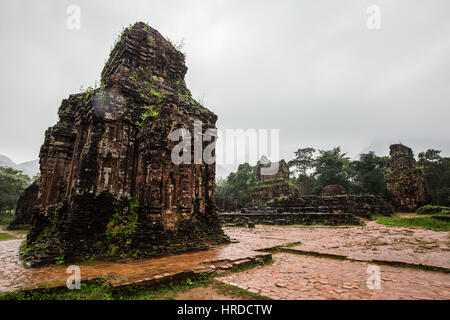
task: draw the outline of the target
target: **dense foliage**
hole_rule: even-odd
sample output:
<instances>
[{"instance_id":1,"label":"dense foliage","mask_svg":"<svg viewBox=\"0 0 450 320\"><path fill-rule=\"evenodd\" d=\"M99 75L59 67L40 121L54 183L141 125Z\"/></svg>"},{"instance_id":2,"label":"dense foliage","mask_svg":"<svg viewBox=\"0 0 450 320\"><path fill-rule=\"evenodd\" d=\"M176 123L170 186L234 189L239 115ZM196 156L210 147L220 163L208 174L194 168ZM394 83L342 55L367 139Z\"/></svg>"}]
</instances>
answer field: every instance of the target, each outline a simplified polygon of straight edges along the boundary
<instances>
[{"instance_id":1,"label":"dense foliage","mask_svg":"<svg viewBox=\"0 0 450 320\"><path fill-rule=\"evenodd\" d=\"M0 220L10 220L7 216L11 216L13 211L15 208L20 195L23 191L31 182L29 176L23 174L22 171L17 170L7 167L0 167Z\"/></svg>"},{"instance_id":2,"label":"dense foliage","mask_svg":"<svg viewBox=\"0 0 450 320\"><path fill-rule=\"evenodd\" d=\"M419 153L418 158L419 158L418 165L422 167L424 171L428 194L434 204L446 206L450 206L450 158L440 156L441 151L433 149L430 149L425 152Z\"/></svg>"},{"instance_id":3,"label":"dense foliage","mask_svg":"<svg viewBox=\"0 0 450 320\"><path fill-rule=\"evenodd\" d=\"M385 195L386 191L386 185L384 177L384 173L390 157L379 157L373 152L365 153L360 155L359 160L352 161L342 152L340 147L336 147L330 150L320 150L317 151L313 148L307 148L299 149L295 153L295 158L288 163L292 170L299 173L297 177L293 180L298 186L301 194L318 194L326 185L342 185L348 192L356 194L366 194ZM318 156L313 156L316 152Z\"/></svg>"},{"instance_id":4,"label":"dense foliage","mask_svg":"<svg viewBox=\"0 0 450 320\"><path fill-rule=\"evenodd\" d=\"M350 165L352 171L353 177L352 191L355 193L362 193L378 195L382 196L386 194L386 184L384 176L385 171L389 162L389 157L379 157L372 151L368 153L361 154L359 160L352 161Z\"/></svg>"},{"instance_id":5,"label":"dense foliage","mask_svg":"<svg viewBox=\"0 0 450 320\"><path fill-rule=\"evenodd\" d=\"M251 200L251 189L256 186L257 180L257 166L252 166L246 163L239 165L237 172L229 174L226 179L219 179L217 182L217 187L216 192L217 196L225 198L225 197L229 198L238 197L242 203L249 203Z\"/></svg>"},{"instance_id":6,"label":"dense foliage","mask_svg":"<svg viewBox=\"0 0 450 320\"><path fill-rule=\"evenodd\" d=\"M372 151L360 154L358 160L350 160L339 146L329 150L317 150L311 147L297 149L294 159L288 162L291 172L295 174L291 179L290 183L296 186L301 195L310 194L318 194L326 185L342 185L350 194L370 194L382 196L386 196L387 192L385 178L385 174L390 158L389 156L379 157ZM441 156L439 150L431 149L424 152L419 153L417 165L423 169L425 176L426 184L431 203L443 206L450 206L450 158ZM217 185L217 193L219 197L231 197L238 198L241 203L249 203L251 199L251 190L257 183L257 166L253 166L246 164L240 165L236 173L230 173L226 179L219 179Z\"/></svg>"}]
</instances>

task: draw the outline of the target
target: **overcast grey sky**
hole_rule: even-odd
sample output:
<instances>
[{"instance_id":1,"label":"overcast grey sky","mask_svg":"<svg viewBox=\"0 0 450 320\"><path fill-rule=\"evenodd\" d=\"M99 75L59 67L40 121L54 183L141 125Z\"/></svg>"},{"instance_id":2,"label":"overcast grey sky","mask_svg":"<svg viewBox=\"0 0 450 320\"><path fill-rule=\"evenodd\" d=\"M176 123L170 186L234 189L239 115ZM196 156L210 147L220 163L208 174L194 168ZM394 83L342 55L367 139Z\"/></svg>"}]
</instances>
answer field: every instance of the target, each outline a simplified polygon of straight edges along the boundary
<instances>
[{"instance_id":1,"label":"overcast grey sky","mask_svg":"<svg viewBox=\"0 0 450 320\"><path fill-rule=\"evenodd\" d=\"M97 81L116 35L126 26L137 21L146 22L177 43L184 39L188 70L186 81L195 98L202 98L204 105L219 115L218 128L280 128L281 156L290 159L298 147L332 148L339 145L353 157L371 149L380 154L387 154L389 144L401 142L412 147L416 154L430 147L443 150L443 155L450 155L450 0L387 0L233 1L201 0L171 1L60 1L1 0L0 11L1 116L0 121L0 153L20 162L37 158L46 128L56 123L58 108L62 99ZM81 30L70 30L66 28L67 8L71 3L81 7ZM381 30L369 30L366 25L368 6L374 4L381 8Z\"/></svg>"}]
</instances>

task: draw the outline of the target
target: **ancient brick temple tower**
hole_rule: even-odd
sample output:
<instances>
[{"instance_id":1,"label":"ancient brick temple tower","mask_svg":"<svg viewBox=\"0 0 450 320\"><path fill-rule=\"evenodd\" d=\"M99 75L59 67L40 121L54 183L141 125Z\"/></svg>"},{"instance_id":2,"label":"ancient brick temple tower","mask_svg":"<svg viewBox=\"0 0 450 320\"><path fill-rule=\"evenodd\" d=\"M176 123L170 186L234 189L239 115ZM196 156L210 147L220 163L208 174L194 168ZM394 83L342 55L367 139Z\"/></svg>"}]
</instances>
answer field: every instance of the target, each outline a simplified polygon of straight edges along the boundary
<instances>
[{"instance_id":1,"label":"ancient brick temple tower","mask_svg":"<svg viewBox=\"0 0 450 320\"><path fill-rule=\"evenodd\" d=\"M178 141L170 141L174 129L183 128L193 132L194 120L201 120L203 130L215 127L217 116L194 100L185 84L184 77L187 71L184 55L155 30L143 23L137 23L124 31L113 49L101 75L101 87L72 95L63 101L59 111L59 122L47 130L40 154L41 177L37 202L32 219L32 226L22 253L24 258L33 265L68 262L99 258L146 257L206 248L208 244L228 241L220 227L215 205L215 164L174 164L171 160L171 151Z\"/></svg>"},{"instance_id":2,"label":"ancient brick temple tower","mask_svg":"<svg viewBox=\"0 0 450 320\"><path fill-rule=\"evenodd\" d=\"M421 169L416 167L416 162L414 158L412 150L408 147L401 144L395 144L390 146L390 155L391 159L385 177L387 188L391 196L392 202L397 210L408 211L414 211L422 205L426 204L427 198L427 194L424 175Z\"/></svg>"}]
</instances>

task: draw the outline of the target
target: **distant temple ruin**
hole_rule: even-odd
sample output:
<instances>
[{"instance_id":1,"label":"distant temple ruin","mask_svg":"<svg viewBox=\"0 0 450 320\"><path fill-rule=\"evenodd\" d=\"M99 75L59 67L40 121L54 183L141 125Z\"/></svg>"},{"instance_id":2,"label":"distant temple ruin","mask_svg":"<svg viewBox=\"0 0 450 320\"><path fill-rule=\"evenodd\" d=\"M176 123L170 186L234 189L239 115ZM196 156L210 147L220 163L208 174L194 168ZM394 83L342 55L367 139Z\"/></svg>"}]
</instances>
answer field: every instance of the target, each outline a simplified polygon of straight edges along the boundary
<instances>
[{"instance_id":1,"label":"distant temple ruin","mask_svg":"<svg viewBox=\"0 0 450 320\"><path fill-rule=\"evenodd\" d=\"M421 169L416 167L416 162L414 158L412 150L408 147L401 144L395 144L390 146L390 155L391 159L388 166L389 167L385 177L387 188L391 196L394 207L398 210L409 211L414 211L427 202L427 194L424 174Z\"/></svg>"},{"instance_id":2,"label":"distant temple ruin","mask_svg":"<svg viewBox=\"0 0 450 320\"><path fill-rule=\"evenodd\" d=\"M40 152L40 166L41 174L37 203L33 210L32 224L22 256L32 265L39 265L99 258L116 259L126 257L147 257L207 248L209 244L228 241L221 228L215 206L215 164L172 163L171 152L178 141L172 137L174 130L183 128L192 134L194 121L200 119L204 130L215 127L217 116L194 100L183 79L187 71L184 55L154 29L143 23L137 23L124 31L113 49L101 75L101 86L69 97L61 102L58 123L46 131L45 140ZM211 143L202 142L204 148Z\"/></svg>"},{"instance_id":3,"label":"distant temple ruin","mask_svg":"<svg viewBox=\"0 0 450 320\"><path fill-rule=\"evenodd\" d=\"M290 174L289 168L285 160L280 160L279 162L262 164L258 162L257 171L257 178L258 180L257 185L252 191L252 205L258 205L263 204L275 198L284 197L288 196L294 192L290 186L289 182L289 178ZM261 169L270 165L279 169L273 174L263 174Z\"/></svg>"}]
</instances>

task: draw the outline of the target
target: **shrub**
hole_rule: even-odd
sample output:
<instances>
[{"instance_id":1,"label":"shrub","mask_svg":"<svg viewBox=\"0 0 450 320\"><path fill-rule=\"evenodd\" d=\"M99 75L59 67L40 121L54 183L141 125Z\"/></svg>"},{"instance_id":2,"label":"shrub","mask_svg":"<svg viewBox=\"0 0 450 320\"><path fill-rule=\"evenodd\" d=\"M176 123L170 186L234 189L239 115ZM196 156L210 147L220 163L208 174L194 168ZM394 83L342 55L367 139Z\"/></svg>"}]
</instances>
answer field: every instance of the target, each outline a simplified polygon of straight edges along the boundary
<instances>
[{"instance_id":1,"label":"shrub","mask_svg":"<svg viewBox=\"0 0 450 320\"><path fill-rule=\"evenodd\" d=\"M443 211L448 211L450 208L440 206L432 205L425 205L417 210L416 213L419 214L435 214L446 213Z\"/></svg>"}]
</instances>

